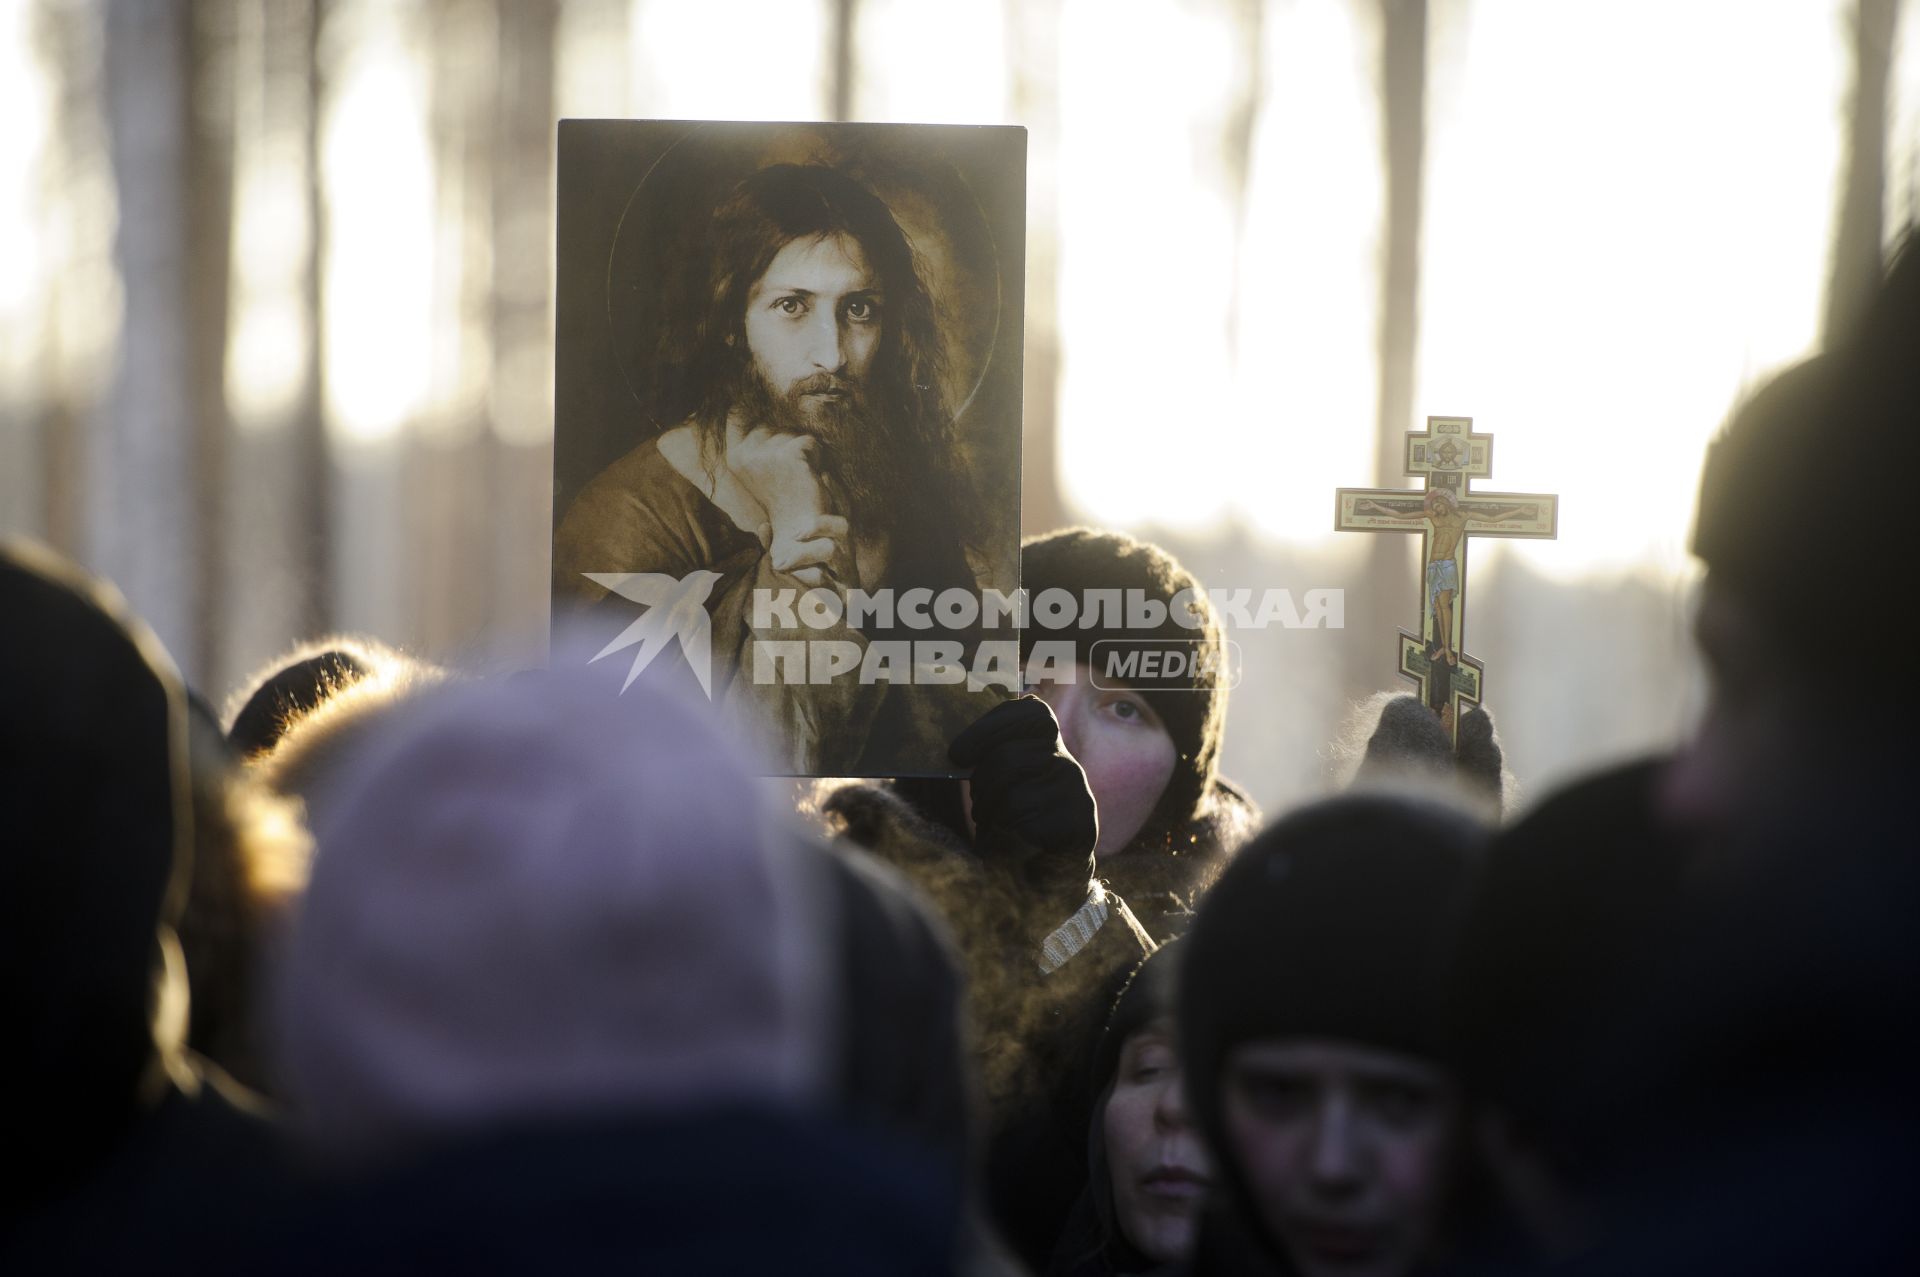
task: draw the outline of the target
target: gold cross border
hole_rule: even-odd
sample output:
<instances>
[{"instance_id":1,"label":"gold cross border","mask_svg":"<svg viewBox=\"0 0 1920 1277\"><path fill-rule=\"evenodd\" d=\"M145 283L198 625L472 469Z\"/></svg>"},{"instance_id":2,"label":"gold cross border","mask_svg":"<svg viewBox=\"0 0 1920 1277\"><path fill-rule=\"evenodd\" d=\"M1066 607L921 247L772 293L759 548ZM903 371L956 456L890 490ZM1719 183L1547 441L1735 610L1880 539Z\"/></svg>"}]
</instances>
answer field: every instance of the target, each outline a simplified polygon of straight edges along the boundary
<instances>
[{"instance_id":1,"label":"gold cross border","mask_svg":"<svg viewBox=\"0 0 1920 1277\"><path fill-rule=\"evenodd\" d=\"M1423 480L1420 489L1337 488L1335 526L1337 531L1422 532L1419 592L1420 634L1398 631L1396 664L1401 674L1416 683L1422 701L1438 714L1457 742L1458 723L1466 705L1480 703L1484 689L1484 665L1464 650L1467 550L1474 535L1550 540L1557 536L1558 497L1553 494L1472 492L1471 482L1491 474L1493 436L1472 431L1470 417L1428 417L1427 430L1406 432L1405 475ZM1451 557L1453 582L1449 642L1438 642L1434 592L1430 587L1434 527L1426 512L1428 495L1444 489L1465 521ZM1362 501L1377 505L1374 512L1361 513L1357 507Z\"/></svg>"}]
</instances>

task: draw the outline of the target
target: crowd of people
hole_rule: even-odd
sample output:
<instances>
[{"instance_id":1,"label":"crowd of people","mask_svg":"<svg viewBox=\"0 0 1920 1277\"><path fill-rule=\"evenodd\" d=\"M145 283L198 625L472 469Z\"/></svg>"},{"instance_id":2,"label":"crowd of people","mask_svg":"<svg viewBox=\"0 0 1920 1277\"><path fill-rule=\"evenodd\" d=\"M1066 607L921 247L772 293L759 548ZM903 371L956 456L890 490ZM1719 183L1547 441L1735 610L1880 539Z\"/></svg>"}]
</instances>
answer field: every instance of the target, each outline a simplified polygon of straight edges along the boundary
<instances>
[{"instance_id":1,"label":"crowd of people","mask_svg":"<svg viewBox=\"0 0 1920 1277\"><path fill-rule=\"evenodd\" d=\"M0 1272L453 1271L1409 1277L1452 1274L1890 1273L1920 1270L1914 1170L1917 857L1899 747L1915 693L1901 656L1906 579L1887 567L1907 442L1920 434L1920 252L1906 251L1853 339L1782 374L1738 407L1705 461L1694 545L1707 570L1696 634L1713 683L1704 722L1674 753L1610 767L1501 820L1505 761L1484 710L1450 733L1413 697L1382 698L1344 791L1267 821L1219 769L1227 702L1218 664L1197 661L1181 686L1043 682L991 709L949 745L958 780L820 781L796 803L686 688L556 656L548 669L486 680L431 666L370 639L323 639L274 662L216 711L108 586L31 544L0 551L1 950L11 971L0 1136ZM1164 603L1207 595L1163 550L1121 535L1076 529L1029 540L1021 568L1028 589L1124 589ZM1217 616L1168 639L1218 643Z\"/></svg>"}]
</instances>

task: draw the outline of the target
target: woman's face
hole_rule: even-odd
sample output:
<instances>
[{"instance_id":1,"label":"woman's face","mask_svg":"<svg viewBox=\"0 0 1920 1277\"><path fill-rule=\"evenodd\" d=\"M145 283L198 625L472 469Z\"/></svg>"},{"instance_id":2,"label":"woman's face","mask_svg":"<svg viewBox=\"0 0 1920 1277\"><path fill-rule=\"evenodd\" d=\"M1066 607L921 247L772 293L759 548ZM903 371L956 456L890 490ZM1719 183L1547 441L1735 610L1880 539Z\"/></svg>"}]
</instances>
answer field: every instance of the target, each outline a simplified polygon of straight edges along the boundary
<instances>
[{"instance_id":1,"label":"woman's face","mask_svg":"<svg viewBox=\"0 0 1920 1277\"><path fill-rule=\"evenodd\" d=\"M1210 1183L1207 1160L1183 1104L1181 1072L1173 1047L1174 1023L1163 1017L1134 1032L1122 1045L1113 1086L1101 1117L1117 1226L1131 1246L1159 1264L1184 1260L1191 1252L1201 1207Z\"/></svg>"},{"instance_id":2,"label":"woman's face","mask_svg":"<svg viewBox=\"0 0 1920 1277\"><path fill-rule=\"evenodd\" d=\"M1424 1059L1339 1040L1272 1038L1241 1044L1229 1054L1221 1077L1226 1155L1240 1168L1270 1236L1282 1243L1302 1277L1403 1277L1415 1267L1432 1241L1446 1195L1458 1109L1451 1081L1437 1065Z\"/></svg>"},{"instance_id":3,"label":"woman's face","mask_svg":"<svg viewBox=\"0 0 1920 1277\"><path fill-rule=\"evenodd\" d=\"M1099 829L1096 857L1104 859L1125 849L1143 828L1173 776L1178 752L1170 735L1143 696L1130 690L1098 688L1090 681L1086 665L1076 666L1075 682L1037 682L1029 690L1049 704L1059 722L1064 745L1084 769L1098 809Z\"/></svg>"}]
</instances>

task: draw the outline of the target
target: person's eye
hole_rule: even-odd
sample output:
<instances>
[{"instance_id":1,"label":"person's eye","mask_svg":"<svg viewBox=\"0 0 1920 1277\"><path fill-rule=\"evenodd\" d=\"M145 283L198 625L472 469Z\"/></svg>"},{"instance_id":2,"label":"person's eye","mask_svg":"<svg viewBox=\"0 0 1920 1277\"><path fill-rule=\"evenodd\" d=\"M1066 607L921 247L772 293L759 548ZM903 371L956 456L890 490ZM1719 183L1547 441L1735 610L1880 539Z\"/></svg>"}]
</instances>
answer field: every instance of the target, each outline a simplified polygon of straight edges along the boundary
<instances>
[{"instance_id":1,"label":"person's eye","mask_svg":"<svg viewBox=\"0 0 1920 1277\"><path fill-rule=\"evenodd\" d=\"M1248 1107L1255 1113L1269 1121L1290 1117L1307 1109L1313 1102L1314 1092L1311 1086L1296 1079L1270 1076L1247 1078L1242 1083L1242 1091Z\"/></svg>"},{"instance_id":2,"label":"person's eye","mask_svg":"<svg viewBox=\"0 0 1920 1277\"><path fill-rule=\"evenodd\" d=\"M1365 1096L1368 1107L1382 1120L1391 1126L1404 1127L1413 1125L1424 1119L1434 1107L1436 1097L1426 1088L1408 1083L1377 1083L1367 1088Z\"/></svg>"},{"instance_id":3,"label":"person's eye","mask_svg":"<svg viewBox=\"0 0 1920 1277\"><path fill-rule=\"evenodd\" d=\"M1120 694L1109 699L1105 707L1107 712L1119 721L1131 725L1152 725L1157 721L1149 708L1137 697L1126 694Z\"/></svg>"},{"instance_id":4,"label":"person's eye","mask_svg":"<svg viewBox=\"0 0 1920 1277\"><path fill-rule=\"evenodd\" d=\"M1154 1044L1135 1052L1126 1073L1131 1081L1144 1082L1164 1075L1176 1066L1172 1051L1163 1045Z\"/></svg>"},{"instance_id":5,"label":"person's eye","mask_svg":"<svg viewBox=\"0 0 1920 1277\"><path fill-rule=\"evenodd\" d=\"M789 317L797 316L805 312L806 306L802 299L792 296L787 296L776 299L772 308Z\"/></svg>"},{"instance_id":6,"label":"person's eye","mask_svg":"<svg viewBox=\"0 0 1920 1277\"><path fill-rule=\"evenodd\" d=\"M849 301L845 309L848 318L856 323L865 324L874 322L878 318L879 310L877 303L868 298L856 298Z\"/></svg>"}]
</instances>

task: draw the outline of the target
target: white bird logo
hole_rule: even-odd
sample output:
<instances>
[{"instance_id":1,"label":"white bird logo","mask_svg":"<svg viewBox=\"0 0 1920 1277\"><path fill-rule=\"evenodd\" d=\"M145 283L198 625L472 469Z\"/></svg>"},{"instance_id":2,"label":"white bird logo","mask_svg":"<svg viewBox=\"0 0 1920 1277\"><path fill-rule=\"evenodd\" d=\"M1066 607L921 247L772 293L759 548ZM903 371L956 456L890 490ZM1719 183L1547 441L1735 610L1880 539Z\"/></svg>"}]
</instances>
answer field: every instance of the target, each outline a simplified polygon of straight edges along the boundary
<instances>
[{"instance_id":1,"label":"white bird logo","mask_svg":"<svg viewBox=\"0 0 1920 1277\"><path fill-rule=\"evenodd\" d=\"M704 692L711 698L711 622L704 605L721 574L708 570L696 570L681 579L658 573L582 573L590 580L625 599L645 606L648 610L589 660L589 664L633 645L640 645L621 690L625 691L661 651L677 636L688 663Z\"/></svg>"}]
</instances>

